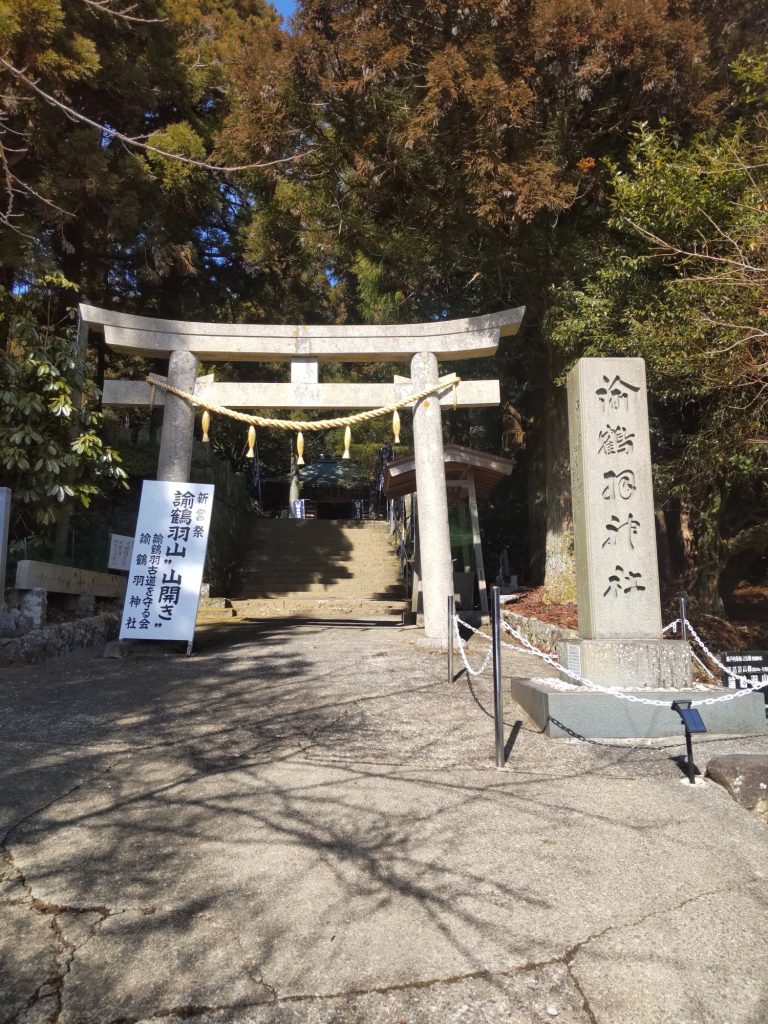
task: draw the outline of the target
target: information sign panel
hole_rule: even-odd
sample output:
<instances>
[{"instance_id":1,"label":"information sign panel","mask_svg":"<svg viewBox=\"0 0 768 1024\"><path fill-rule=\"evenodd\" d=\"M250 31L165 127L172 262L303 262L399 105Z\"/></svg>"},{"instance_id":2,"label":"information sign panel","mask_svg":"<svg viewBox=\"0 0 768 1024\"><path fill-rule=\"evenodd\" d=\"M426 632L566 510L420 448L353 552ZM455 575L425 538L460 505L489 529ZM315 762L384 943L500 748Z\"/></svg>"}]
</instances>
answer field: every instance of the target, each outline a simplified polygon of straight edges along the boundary
<instances>
[{"instance_id":1,"label":"information sign panel","mask_svg":"<svg viewBox=\"0 0 768 1024\"><path fill-rule=\"evenodd\" d=\"M214 490L214 485L161 481L144 481L136 533L134 540L120 635L120 639L186 640L191 642L193 638L209 532Z\"/></svg>"},{"instance_id":2,"label":"information sign panel","mask_svg":"<svg viewBox=\"0 0 768 1024\"><path fill-rule=\"evenodd\" d=\"M723 685L733 688L746 688L748 684L753 688L760 688L768 685L768 651L731 651L723 652L720 659L729 671L744 677L750 682L746 684L729 676L726 672L721 673Z\"/></svg>"},{"instance_id":3,"label":"information sign panel","mask_svg":"<svg viewBox=\"0 0 768 1024\"><path fill-rule=\"evenodd\" d=\"M108 569L124 571L129 571L131 566L131 561L134 538L130 536L110 534L110 547L108 561Z\"/></svg>"}]
</instances>

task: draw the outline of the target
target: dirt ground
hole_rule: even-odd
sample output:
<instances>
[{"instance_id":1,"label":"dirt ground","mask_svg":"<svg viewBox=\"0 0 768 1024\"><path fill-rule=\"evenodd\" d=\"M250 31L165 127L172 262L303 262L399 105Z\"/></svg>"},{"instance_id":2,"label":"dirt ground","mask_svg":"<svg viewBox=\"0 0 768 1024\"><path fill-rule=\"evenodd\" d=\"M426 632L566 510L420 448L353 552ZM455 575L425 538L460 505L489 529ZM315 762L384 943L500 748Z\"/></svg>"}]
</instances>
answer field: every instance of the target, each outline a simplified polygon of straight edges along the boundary
<instances>
[{"instance_id":1,"label":"dirt ground","mask_svg":"<svg viewBox=\"0 0 768 1024\"><path fill-rule=\"evenodd\" d=\"M289 618L203 626L191 657L162 649L126 658L103 658L93 649L2 671L0 705L0 1024L492 1024L755 1024L768 1020L768 898L765 825L704 774L712 759L724 754L768 754L768 736L697 736L694 753L703 779L691 787L682 769L683 735L648 741L551 740L533 727L509 693L510 678L529 678L541 668L531 656L504 651L506 768L495 769L492 670L448 682L446 658L418 647L419 632L392 621ZM474 636L467 656L479 665L488 642Z\"/></svg>"}]
</instances>

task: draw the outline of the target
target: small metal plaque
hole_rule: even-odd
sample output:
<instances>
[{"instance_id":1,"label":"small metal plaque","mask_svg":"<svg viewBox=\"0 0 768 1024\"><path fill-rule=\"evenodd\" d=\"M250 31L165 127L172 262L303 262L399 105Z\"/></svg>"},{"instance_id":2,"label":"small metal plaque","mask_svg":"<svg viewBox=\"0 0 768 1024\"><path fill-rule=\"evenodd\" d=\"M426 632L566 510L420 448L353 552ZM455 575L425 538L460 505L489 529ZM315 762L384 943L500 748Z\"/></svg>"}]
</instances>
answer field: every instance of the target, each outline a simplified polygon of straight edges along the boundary
<instances>
[{"instance_id":1,"label":"small metal plaque","mask_svg":"<svg viewBox=\"0 0 768 1024\"><path fill-rule=\"evenodd\" d=\"M581 660L581 648L579 644L566 643L566 668L570 671L575 673L580 676L582 675Z\"/></svg>"},{"instance_id":2,"label":"small metal plaque","mask_svg":"<svg viewBox=\"0 0 768 1024\"><path fill-rule=\"evenodd\" d=\"M108 569L123 571L128 572L131 567L131 559L134 541L134 537L124 535L110 534L110 547L108 559Z\"/></svg>"}]
</instances>

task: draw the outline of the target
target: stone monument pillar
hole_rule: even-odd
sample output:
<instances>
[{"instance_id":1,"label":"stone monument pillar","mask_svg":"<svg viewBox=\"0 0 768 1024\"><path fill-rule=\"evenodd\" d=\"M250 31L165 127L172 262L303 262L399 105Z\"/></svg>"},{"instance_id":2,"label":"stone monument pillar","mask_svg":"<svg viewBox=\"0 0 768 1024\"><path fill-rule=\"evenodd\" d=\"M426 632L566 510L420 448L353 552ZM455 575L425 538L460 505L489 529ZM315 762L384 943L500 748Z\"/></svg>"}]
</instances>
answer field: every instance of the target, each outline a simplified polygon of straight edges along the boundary
<instances>
[{"instance_id":1,"label":"stone monument pillar","mask_svg":"<svg viewBox=\"0 0 768 1024\"><path fill-rule=\"evenodd\" d=\"M579 640L559 644L561 664L604 686L682 688L691 684L690 653L686 642L662 639L645 367L640 358L580 358L568 376L569 430L579 629Z\"/></svg>"},{"instance_id":2,"label":"stone monument pillar","mask_svg":"<svg viewBox=\"0 0 768 1024\"><path fill-rule=\"evenodd\" d=\"M195 410L186 401L168 392L165 397L164 413L157 474L157 479L167 481L189 481L193 448ZM199 362L194 354L185 350L175 350L170 354L167 383L190 393L194 392Z\"/></svg>"},{"instance_id":3,"label":"stone monument pillar","mask_svg":"<svg viewBox=\"0 0 768 1024\"><path fill-rule=\"evenodd\" d=\"M438 395L432 395L416 403L413 414L413 425L415 468L418 508L418 521L425 637L433 641L448 642L447 617L447 597L453 593L453 578L449 532L440 403ZM422 352L413 356L411 363L411 383L415 392L438 382L438 364L435 354Z\"/></svg>"}]
</instances>

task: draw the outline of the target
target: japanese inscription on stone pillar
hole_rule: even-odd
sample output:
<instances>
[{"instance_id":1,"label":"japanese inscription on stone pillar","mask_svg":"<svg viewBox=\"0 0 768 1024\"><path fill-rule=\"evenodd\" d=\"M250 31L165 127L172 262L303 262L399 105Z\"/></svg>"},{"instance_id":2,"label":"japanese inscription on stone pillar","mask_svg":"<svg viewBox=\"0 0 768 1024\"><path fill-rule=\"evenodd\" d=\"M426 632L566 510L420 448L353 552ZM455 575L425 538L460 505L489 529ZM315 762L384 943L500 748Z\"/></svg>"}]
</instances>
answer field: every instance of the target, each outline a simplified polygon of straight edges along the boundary
<instances>
[{"instance_id":1,"label":"japanese inscription on stone pillar","mask_svg":"<svg viewBox=\"0 0 768 1024\"><path fill-rule=\"evenodd\" d=\"M568 376L569 429L579 624L580 637L587 639L619 639L660 638L661 624L645 370L643 359L581 358Z\"/></svg>"}]
</instances>

